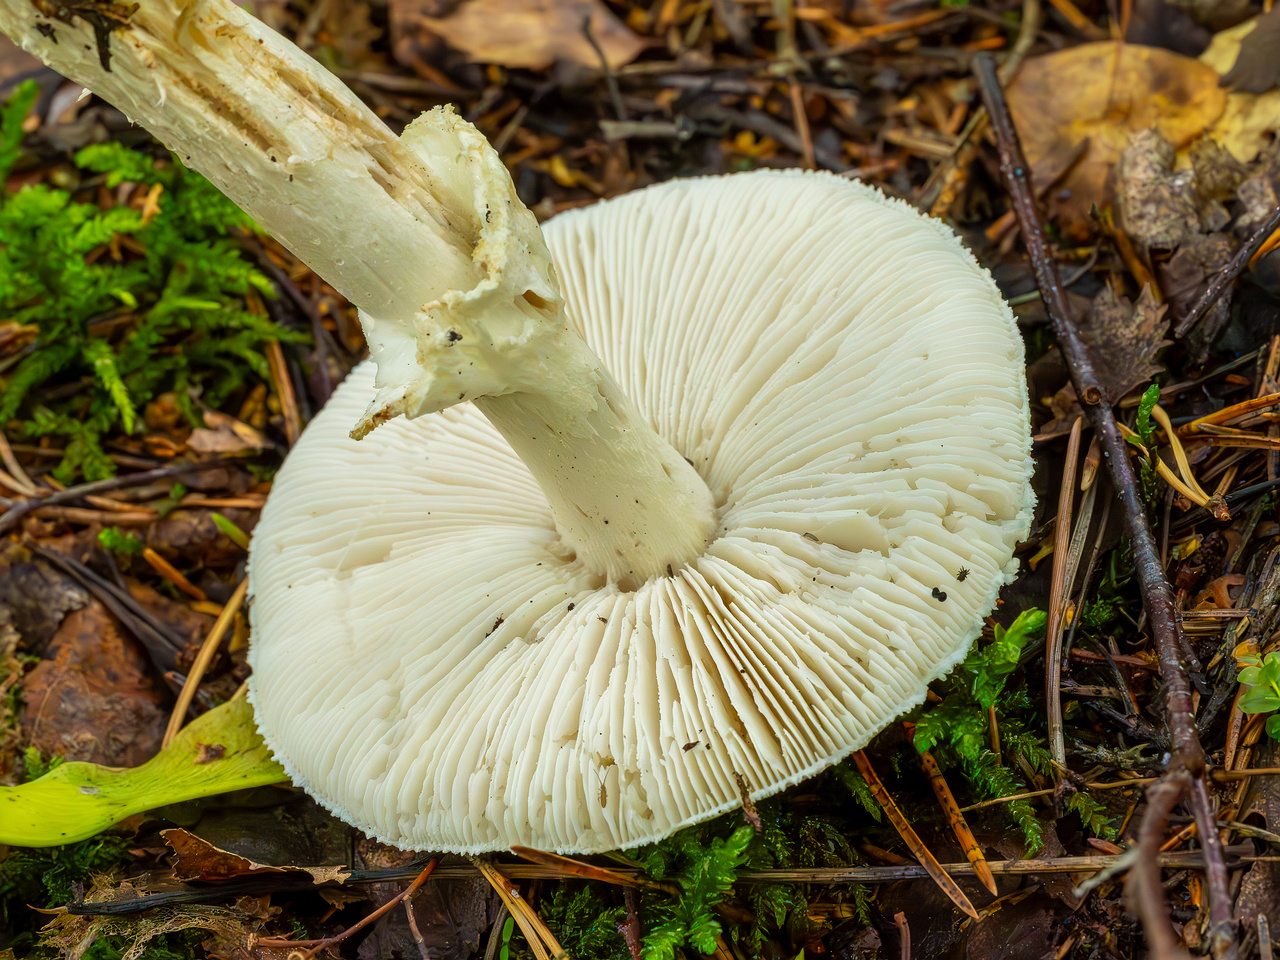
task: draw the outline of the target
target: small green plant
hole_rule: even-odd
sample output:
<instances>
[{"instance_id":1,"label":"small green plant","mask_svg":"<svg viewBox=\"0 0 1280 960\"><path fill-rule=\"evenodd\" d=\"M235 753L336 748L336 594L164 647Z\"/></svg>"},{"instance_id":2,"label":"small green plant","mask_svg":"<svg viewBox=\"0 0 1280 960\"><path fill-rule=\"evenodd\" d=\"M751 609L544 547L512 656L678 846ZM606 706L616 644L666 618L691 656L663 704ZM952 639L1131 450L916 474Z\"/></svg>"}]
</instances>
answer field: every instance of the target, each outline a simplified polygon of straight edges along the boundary
<instances>
[{"instance_id":1,"label":"small green plant","mask_svg":"<svg viewBox=\"0 0 1280 960\"><path fill-rule=\"evenodd\" d=\"M173 158L159 159L112 142L85 147L73 157L83 179L80 188L65 191L42 183L11 193L0 190L0 307L6 320L37 328L36 345L6 371L0 393L0 425L19 417L26 438L55 437L63 441L63 458L53 475L61 482L109 477L115 470L101 443L114 430L129 434L139 429L143 405L162 392L172 391L191 425L201 423L190 395L201 390L203 402L216 407L245 386L248 377L269 378L269 369L261 350L265 341L303 339L251 310L245 297L274 295L274 287L260 271L241 256L239 236L254 228L251 221L204 179ZM0 174L7 175L21 153L22 124L37 92L33 84L20 87L0 112ZM116 189L128 183L142 209L116 203ZM42 388L82 378L86 386L69 394Z\"/></svg>"},{"instance_id":2,"label":"small green plant","mask_svg":"<svg viewBox=\"0 0 1280 960\"><path fill-rule=\"evenodd\" d=\"M106 527L98 533L98 542L103 548L117 553L130 556L140 554L144 548L144 544L138 537L114 527Z\"/></svg>"},{"instance_id":3,"label":"small green plant","mask_svg":"<svg viewBox=\"0 0 1280 960\"><path fill-rule=\"evenodd\" d=\"M542 900L538 907L542 918L555 933L566 953L577 960L629 960L630 954L617 925L625 919L625 908L608 904L598 885L564 883L557 886L550 898Z\"/></svg>"},{"instance_id":4,"label":"small green plant","mask_svg":"<svg viewBox=\"0 0 1280 960\"><path fill-rule=\"evenodd\" d=\"M1248 714L1272 713L1266 720L1266 732L1272 739L1280 741L1280 708L1280 651L1272 651L1263 658L1253 655L1240 657L1238 661L1247 665L1239 671L1238 680L1249 688L1241 695L1238 704L1242 712Z\"/></svg>"},{"instance_id":5,"label":"small green plant","mask_svg":"<svg viewBox=\"0 0 1280 960\"><path fill-rule=\"evenodd\" d=\"M1135 435L1127 438L1129 443L1146 448L1149 451L1154 451L1156 445L1154 437L1156 427L1151 420L1151 413L1160 400L1161 391L1158 385L1153 383L1144 392L1139 402L1133 428Z\"/></svg>"},{"instance_id":6,"label":"small green plant","mask_svg":"<svg viewBox=\"0 0 1280 960\"><path fill-rule=\"evenodd\" d=\"M1043 611L1033 609L1022 612L1007 629L996 625L992 642L982 649L974 648L946 682L947 690L942 702L920 712L915 718L914 746L920 751L930 750L943 768L957 764L974 791L987 800L1025 791L1025 782L990 750L988 711L995 705L1005 751L1021 753L1034 770L1047 763L1047 753L1016 715L1028 706L1025 695L1007 694L1005 688L1028 642L1043 631L1048 617ZM1025 800L1014 800L1002 806L1020 828L1031 851L1037 850L1043 845L1043 829L1032 806Z\"/></svg>"},{"instance_id":7,"label":"small green plant","mask_svg":"<svg viewBox=\"0 0 1280 960\"><path fill-rule=\"evenodd\" d=\"M705 843L704 831L695 828L683 831L649 849L642 862L646 872L655 879L669 879L678 884L682 892L677 901L656 906L657 919L643 940L644 960L674 960L678 949L687 946L701 954L712 954L723 928L713 909L728 896L737 877L737 871L745 864L754 832L751 827L742 826L726 838L716 837Z\"/></svg>"}]
</instances>

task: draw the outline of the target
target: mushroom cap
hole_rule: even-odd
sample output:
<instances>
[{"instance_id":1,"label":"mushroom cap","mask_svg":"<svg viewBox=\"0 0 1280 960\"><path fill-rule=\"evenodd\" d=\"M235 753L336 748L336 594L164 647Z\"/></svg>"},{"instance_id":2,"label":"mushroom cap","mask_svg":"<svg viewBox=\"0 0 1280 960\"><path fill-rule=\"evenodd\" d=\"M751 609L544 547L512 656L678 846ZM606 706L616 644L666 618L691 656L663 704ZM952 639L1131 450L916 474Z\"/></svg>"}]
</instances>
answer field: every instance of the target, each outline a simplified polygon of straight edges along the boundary
<instances>
[{"instance_id":1,"label":"mushroom cap","mask_svg":"<svg viewBox=\"0 0 1280 960\"><path fill-rule=\"evenodd\" d=\"M347 433L375 392L371 364L356 368L308 428L281 470L252 542L252 697L263 736L293 779L337 815L383 841L407 848L477 854L518 844L569 853L635 847L739 805L739 775L756 800L805 779L863 746L963 658L1015 566L1013 548L1027 533L1032 505L1029 415L1020 334L993 282L947 227L866 186L830 175L772 171L666 183L557 217L544 226L572 322L662 437L693 463L716 497L719 534L697 561L627 592L603 580L562 549L543 495L502 438L469 402L417 420L394 419L357 443Z\"/></svg>"}]
</instances>

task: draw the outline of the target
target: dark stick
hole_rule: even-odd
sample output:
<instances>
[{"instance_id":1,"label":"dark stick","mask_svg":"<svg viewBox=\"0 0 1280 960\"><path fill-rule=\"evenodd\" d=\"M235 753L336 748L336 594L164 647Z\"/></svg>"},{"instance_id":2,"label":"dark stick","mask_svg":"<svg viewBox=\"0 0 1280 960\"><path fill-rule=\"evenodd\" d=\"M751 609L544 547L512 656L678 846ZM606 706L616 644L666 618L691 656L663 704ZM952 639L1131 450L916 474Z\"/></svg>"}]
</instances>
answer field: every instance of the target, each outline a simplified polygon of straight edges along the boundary
<instances>
[{"instance_id":1,"label":"dark stick","mask_svg":"<svg viewBox=\"0 0 1280 960\"><path fill-rule=\"evenodd\" d=\"M213 902L268 893L313 891L333 884L317 884L310 876L300 880L296 875L278 874L271 878L257 877L239 878L200 887L189 887L116 901L78 902L66 904L66 912L73 915L120 916L158 907L187 903ZM899 866L868 866L844 868L776 869L744 870L737 873L740 884L773 884L784 882L827 884L864 883L886 883L928 878L926 870L916 863ZM1038 860L987 861L995 875L1016 877L1072 873L1091 873L1112 867L1122 858L1111 854ZM415 861L397 868L351 870L341 886L413 879L422 861ZM501 870L510 879L563 879L569 876L564 869L538 864L504 863ZM1162 852L1156 862L1163 868L1196 869L1204 862L1199 850ZM470 879L481 875L469 864L453 864L439 867L433 875L438 880ZM966 861L942 865L953 876L975 876L972 865ZM1240 857L1237 866L1251 864L1254 845L1246 843L1232 848L1231 853ZM639 876L639 871L610 864L609 870L630 877Z\"/></svg>"},{"instance_id":2,"label":"dark stick","mask_svg":"<svg viewBox=\"0 0 1280 960\"><path fill-rule=\"evenodd\" d=\"M1277 206L1265 223L1251 236L1249 240L1215 276L1200 298L1185 316L1173 328L1173 338L1180 339L1203 318L1220 298L1227 287L1241 275L1253 257L1266 241L1280 226L1280 206Z\"/></svg>"},{"instance_id":3,"label":"dark stick","mask_svg":"<svg viewBox=\"0 0 1280 960\"><path fill-rule=\"evenodd\" d=\"M1054 332L1070 370L1078 394L1085 402L1123 510L1125 530L1132 546L1135 569L1159 662L1160 674L1166 688L1166 721L1173 751L1164 776L1171 778L1189 777L1202 783L1206 775L1205 756L1194 726L1190 681L1182 653L1185 648L1173 590L1164 575L1157 546L1138 495L1139 486L1111 404L1114 398L1106 397L1095 374L1092 358L1079 333L1047 244L1029 180L1029 172L990 53L975 57L974 69L999 147L1001 168ZM1235 929L1226 867L1219 844L1205 846L1206 879L1210 894L1211 947L1215 960L1229 960L1236 955ZM1207 790L1190 790L1189 799L1202 836L1213 832L1215 821ZM1162 937L1153 928L1168 926L1167 912L1150 913L1151 897L1137 897L1149 938ZM1152 896L1165 903L1157 873ZM1179 798L1187 791L1176 788Z\"/></svg>"},{"instance_id":4,"label":"dark stick","mask_svg":"<svg viewBox=\"0 0 1280 960\"><path fill-rule=\"evenodd\" d=\"M582 31L586 39L599 59L611 101L618 121L629 121L629 114L623 101L617 81L602 48L592 33L591 16L589 15L583 18Z\"/></svg>"},{"instance_id":5,"label":"dark stick","mask_svg":"<svg viewBox=\"0 0 1280 960\"><path fill-rule=\"evenodd\" d=\"M227 465L229 461L219 460L197 463L190 463L157 468L77 485L41 498L37 497L16 501L0 518L0 534L5 533L24 517L39 508L78 499L86 496L123 488L142 485L153 481L187 473L215 469Z\"/></svg>"},{"instance_id":6,"label":"dark stick","mask_svg":"<svg viewBox=\"0 0 1280 960\"><path fill-rule=\"evenodd\" d=\"M1174 808L1186 793L1191 778L1184 769L1167 774L1149 787L1146 793L1147 809L1139 828L1137 857L1126 879L1126 895L1136 906L1144 921L1144 929L1150 955L1165 960L1189 956L1179 946L1173 931L1169 907L1160 881L1159 850L1165 838L1166 826Z\"/></svg>"}]
</instances>

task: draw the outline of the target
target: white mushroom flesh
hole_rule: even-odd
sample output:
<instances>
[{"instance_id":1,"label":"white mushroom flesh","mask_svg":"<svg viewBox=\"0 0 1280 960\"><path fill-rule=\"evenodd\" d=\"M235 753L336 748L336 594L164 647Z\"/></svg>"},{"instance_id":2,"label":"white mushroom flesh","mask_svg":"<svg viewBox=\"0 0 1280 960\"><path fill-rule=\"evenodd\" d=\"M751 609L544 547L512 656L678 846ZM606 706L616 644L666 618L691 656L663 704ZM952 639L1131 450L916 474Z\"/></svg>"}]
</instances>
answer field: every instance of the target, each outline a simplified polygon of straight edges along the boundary
<instances>
[{"instance_id":1,"label":"white mushroom flesh","mask_svg":"<svg viewBox=\"0 0 1280 960\"><path fill-rule=\"evenodd\" d=\"M667 184L557 218L545 226L572 322L658 434L691 461L716 498L716 537L694 561L628 591L564 551L543 491L497 431L469 404L418 421L393 420L357 444L345 434L374 391L370 366L358 368L308 429L283 469L254 538L254 701L273 748L292 776L337 813L384 840L406 847L475 852L521 844L573 853L640 845L738 804L740 773L756 798L778 791L845 757L913 704L964 655L1013 568L1012 548L1026 534L1030 509L1028 415L1020 336L994 285L946 228L865 187L822 175L761 173Z\"/></svg>"}]
</instances>

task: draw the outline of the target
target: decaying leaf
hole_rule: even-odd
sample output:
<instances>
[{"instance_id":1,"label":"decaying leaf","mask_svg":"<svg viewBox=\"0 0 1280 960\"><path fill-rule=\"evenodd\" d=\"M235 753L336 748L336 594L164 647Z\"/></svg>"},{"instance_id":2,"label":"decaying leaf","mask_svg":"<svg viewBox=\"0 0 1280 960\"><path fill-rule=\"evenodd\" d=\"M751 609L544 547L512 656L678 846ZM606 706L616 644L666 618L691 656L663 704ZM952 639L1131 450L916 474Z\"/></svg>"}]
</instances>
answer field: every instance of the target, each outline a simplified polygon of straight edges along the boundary
<instances>
[{"instance_id":1,"label":"decaying leaf","mask_svg":"<svg viewBox=\"0 0 1280 960\"><path fill-rule=\"evenodd\" d=\"M1189 238L1199 233L1200 225L1196 207L1194 170L1174 171L1175 154L1172 146L1155 128L1134 132L1119 161L1116 172L1116 199L1120 224L1134 243L1143 251L1173 251Z\"/></svg>"},{"instance_id":2,"label":"decaying leaf","mask_svg":"<svg viewBox=\"0 0 1280 960\"><path fill-rule=\"evenodd\" d=\"M133 814L172 803L225 792L287 781L286 775L258 735L248 699L242 694L201 716L185 727L168 747L137 768L119 769L82 762L66 762L36 781L12 787L0 787L0 843L27 846L59 845L87 838ZM196 764L201 744L218 744L226 749L221 759Z\"/></svg>"},{"instance_id":3,"label":"decaying leaf","mask_svg":"<svg viewBox=\"0 0 1280 960\"><path fill-rule=\"evenodd\" d=\"M189 448L201 454L233 454L268 449L272 444L261 432L231 416L214 411L205 411L204 416L206 427L194 429L186 441Z\"/></svg>"},{"instance_id":4,"label":"decaying leaf","mask_svg":"<svg viewBox=\"0 0 1280 960\"><path fill-rule=\"evenodd\" d=\"M137 960L144 955L151 940L164 934L193 928L212 932L213 938L205 944L210 957L234 957L238 960L287 960L290 950L256 947L250 952L214 952L208 944L231 947L237 944L248 945L250 935L258 932L267 918L262 917L259 902L251 898L242 898L228 907L194 904L151 910L127 917L91 916L61 913L55 915L41 933L41 944L58 951L58 955L70 958L83 956L97 940L107 937L119 937L128 945L123 955L112 951L105 955L119 956L121 960ZM114 885L110 876L97 880L84 900L95 903L133 899L141 894L128 880ZM281 913L279 907L271 907L271 916Z\"/></svg>"},{"instance_id":5,"label":"decaying leaf","mask_svg":"<svg viewBox=\"0 0 1280 960\"><path fill-rule=\"evenodd\" d=\"M1270 89L1263 93L1253 93L1237 88L1228 95L1224 110L1206 133L1239 160L1246 163L1252 162L1280 130L1280 89ZM1258 17L1216 34L1207 51L1199 57L1201 63L1225 75L1230 74L1240 57L1242 43L1258 26ZM1280 61L1273 48L1270 55L1273 66Z\"/></svg>"},{"instance_id":6,"label":"decaying leaf","mask_svg":"<svg viewBox=\"0 0 1280 960\"><path fill-rule=\"evenodd\" d=\"M68 612L81 608L90 599L87 591L73 579L61 573L43 561L29 562L19 561L5 567L0 575L0 605L8 610L14 627L22 638L25 653L41 655Z\"/></svg>"},{"instance_id":7,"label":"decaying leaf","mask_svg":"<svg viewBox=\"0 0 1280 960\"><path fill-rule=\"evenodd\" d=\"M1280 86L1280 59L1275 55L1280 46L1280 9L1273 8L1257 17L1253 29L1242 38L1236 59L1230 70L1223 75L1223 83L1237 90L1250 93L1261 94Z\"/></svg>"},{"instance_id":8,"label":"decaying leaf","mask_svg":"<svg viewBox=\"0 0 1280 960\"><path fill-rule=\"evenodd\" d=\"M1103 202L1108 175L1134 131L1154 128L1177 149L1184 148L1223 112L1227 96L1218 86L1218 74L1202 63L1162 49L1104 42L1083 45L1027 60L1008 89L1008 98L1037 189L1058 183L1046 198L1049 212L1069 234L1084 229L1089 207ZM1089 145L1079 161L1071 165L1086 139Z\"/></svg>"},{"instance_id":9,"label":"decaying leaf","mask_svg":"<svg viewBox=\"0 0 1280 960\"><path fill-rule=\"evenodd\" d=\"M416 28L428 30L473 60L514 68L546 69L558 61L589 69L600 69L600 59L583 30L589 21L591 33L612 70L629 63L646 47L645 41L632 32L597 0L466 0L446 16L433 15L434 0L406 0L395 5L402 30Z\"/></svg>"},{"instance_id":10,"label":"decaying leaf","mask_svg":"<svg viewBox=\"0 0 1280 960\"><path fill-rule=\"evenodd\" d=\"M1163 366L1155 362L1155 354L1170 342L1163 338L1170 322L1166 317L1167 306L1158 304L1146 287L1135 304L1104 287L1093 301L1085 323L1081 323L1081 335L1091 349L1100 383L1107 397L1116 402L1132 389L1166 370Z\"/></svg>"},{"instance_id":11,"label":"decaying leaf","mask_svg":"<svg viewBox=\"0 0 1280 960\"><path fill-rule=\"evenodd\" d=\"M346 866L273 866L259 863L219 848L181 827L160 831L166 843L174 852L173 867L174 880L215 882L264 873L283 874L300 872L309 874L317 884L332 882L343 883L351 874Z\"/></svg>"},{"instance_id":12,"label":"decaying leaf","mask_svg":"<svg viewBox=\"0 0 1280 960\"><path fill-rule=\"evenodd\" d=\"M1175 318L1179 319L1187 314L1201 295L1213 276L1228 263L1236 248L1230 237L1222 232L1195 236L1181 246L1171 259L1159 266L1161 286ZM1225 319L1230 307L1231 292L1228 288L1210 311L1215 315L1220 314Z\"/></svg>"},{"instance_id":13,"label":"decaying leaf","mask_svg":"<svg viewBox=\"0 0 1280 960\"><path fill-rule=\"evenodd\" d=\"M21 727L30 744L46 754L113 766L134 766L150 758L159 747L168 713L161 707L164 697L150 676L146 657L133 640L124 636L104 606L95 600L67 616L49 644L44 659L24 677Z\"/></svg>"}]
</instances>

